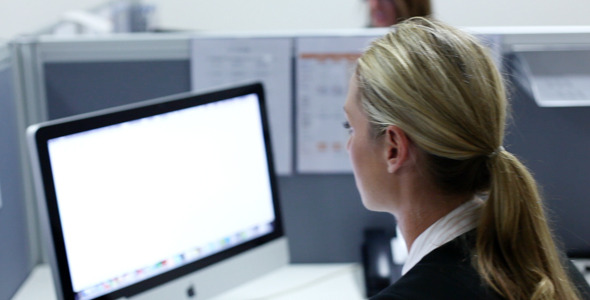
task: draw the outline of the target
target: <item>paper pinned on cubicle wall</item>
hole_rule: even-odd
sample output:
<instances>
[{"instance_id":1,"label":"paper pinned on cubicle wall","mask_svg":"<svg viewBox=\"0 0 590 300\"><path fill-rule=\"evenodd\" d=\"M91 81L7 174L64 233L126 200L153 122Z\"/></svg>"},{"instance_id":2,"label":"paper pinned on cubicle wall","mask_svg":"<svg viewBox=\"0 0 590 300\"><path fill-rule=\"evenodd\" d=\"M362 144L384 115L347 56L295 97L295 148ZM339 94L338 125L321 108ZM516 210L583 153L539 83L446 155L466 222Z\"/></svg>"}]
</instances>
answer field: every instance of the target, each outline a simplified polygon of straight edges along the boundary
<instances>
[{"instance_id":1,"label":"paper pinned on cubicle wall","mask_svg":"<svg viewBox=\"0 0 590 300\"><path fill-rule=\"evenodd\" d=\"M297 171L303 173L351 173L352 169L346 149L348 134L343 125L345 118L343 107L347 95L349 80L354 71L356 61L363 51L375 37L311 37L296 39L296 96L297 114L296 118L297 134Z\"/></svg>"},{"instance_id":2,"label":"paper pinned on cubicle wall","mask_svg":"<svg viewBox=\"0 0 590 300\"><path fill-rule=\"evenodd\" d=\"M565 107L590 106L590 49L586 50L580 49L534 49L536 50L520 51L516 52L521 70L520 76L526 77L518 80L528 79L529 89L537 104L541 107Z\"/></svg>"},{"instance_id":3,"label":"paper pinned on cubicle wall","mask_svg":"<svg viewBox=\"0 0 590 300\"><path fill-rule=\"evenodd\" d=\"M572 75L560 77L547 77L539 76L533 79L534 84L532 88L537 95L535 98L539 106L544 106L548 107L552 106L557 107L580 106L590 106L590 73L589 76L582 76Z\"/></svg>"},{"instance_id":4,"label":"paper pinned on cubicle wall","mask_svg":"<svg viewBox=\"0 0 590 300\"><path fill-rule=\"evenodd\" d=\"M0 184L0 209L2 209L3 203L2 198L2 194L1 181Z\"/></svg>"},{"instance_id":5,"label":"paper pinned on cubicle wall","mask_svg":"<svg viewBox=\"0 0 590 300\"><path fill-rule=\"evenodd\" d=\"M291 71L292 48L292 40L288 38L217 38L213 39L199 38L192 41L191 67L192 89L197 90L235 83L241 83L247 81L261 81L264 86L268 111L275 166L278 175L288 175L292 173L292 156L292 105L291 101L292 89Z\"/></svg>"}]
</instances>

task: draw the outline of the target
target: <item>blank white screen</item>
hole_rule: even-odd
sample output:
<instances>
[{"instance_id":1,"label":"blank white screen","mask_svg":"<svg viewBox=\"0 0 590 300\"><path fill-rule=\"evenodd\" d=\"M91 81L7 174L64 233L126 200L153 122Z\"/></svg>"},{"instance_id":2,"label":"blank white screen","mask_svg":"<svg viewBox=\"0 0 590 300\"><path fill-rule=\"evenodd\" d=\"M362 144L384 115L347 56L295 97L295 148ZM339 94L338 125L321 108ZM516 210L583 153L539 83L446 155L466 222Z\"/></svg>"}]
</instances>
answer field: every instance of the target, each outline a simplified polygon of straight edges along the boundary
<instances>
[{"instance_id":1,"label":"blank white screen","mask_svg":"<svg viewBox=\"0 0 590 300\"><path fill-rule=\"evenodd\" d=\"M257 99L255 95L242 97L124 123L56 139L49 141L49 151L73 288L77 291L165 259L199 245L226 237L257 225L270 223L275 220L264 140Z\"/></svg>"}]
</instances>

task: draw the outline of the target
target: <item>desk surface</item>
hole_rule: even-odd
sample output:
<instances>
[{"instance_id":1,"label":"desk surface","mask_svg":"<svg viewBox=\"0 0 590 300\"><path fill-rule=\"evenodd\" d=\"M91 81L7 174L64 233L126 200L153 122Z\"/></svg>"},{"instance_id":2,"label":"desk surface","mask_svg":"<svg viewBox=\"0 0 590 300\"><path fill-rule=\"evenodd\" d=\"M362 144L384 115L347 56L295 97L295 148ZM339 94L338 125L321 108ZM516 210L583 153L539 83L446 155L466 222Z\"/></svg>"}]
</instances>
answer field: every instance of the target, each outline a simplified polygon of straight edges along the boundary
<instances>
[{"instance_id":1,"label":"desk surface","mask_svg":"<svg viewBox=\"0 0 590 300\"><path fill-rule=\"evenodd\" d=\"M277 300L306 299L336 299L351 300L364 299L364 289L361 265L355 264L293 264L275 271L251 281L214 298L210 300L258 299ZM49 265L39 265L32 272L29 277L11 300L57 300L50 270Z\"/></svg>"},{"instance_id":2,"label":"desk surface","mask_svg":"<svg viewBox=\"0 0 590 300\"><path fill-rule=\"evenodd\" d=\"M262 276L210 300L259 299L273 300L318 299L333 299L352 300L365 299L362 268L359 264L293 264ZM55 292L50 269L48 265L39 265L33 271L12 300L56 300ZM590 284L590 274L587 270L590 265L590 260L579 260L573 262L584 274L586 279Z\"/></svg>"}]
</instances>

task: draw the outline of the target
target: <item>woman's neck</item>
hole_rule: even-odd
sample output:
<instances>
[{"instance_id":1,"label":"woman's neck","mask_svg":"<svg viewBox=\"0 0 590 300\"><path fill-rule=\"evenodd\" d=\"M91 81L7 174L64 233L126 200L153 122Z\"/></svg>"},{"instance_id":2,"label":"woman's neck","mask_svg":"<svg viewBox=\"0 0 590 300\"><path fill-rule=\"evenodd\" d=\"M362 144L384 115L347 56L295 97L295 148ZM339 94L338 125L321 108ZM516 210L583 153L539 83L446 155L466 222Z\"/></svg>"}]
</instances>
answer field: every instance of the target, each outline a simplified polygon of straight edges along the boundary
<instances>
[{"instance_id":1,"label":"woman's neck","mask_svg":"<svg viewBox=\"0 0 590 300\"><path fill-rule=\"evenodd\" d=\"M422 190L419 196L409 197L404 206L399 207L399 209L393 213L397 221L397 223L403 236L409 252L412 245L418 236L427 229L434 223L449 213L462 204L471 199L471 196L441 196L441 193L426 193Z\"/></svg>"}]
</instances>

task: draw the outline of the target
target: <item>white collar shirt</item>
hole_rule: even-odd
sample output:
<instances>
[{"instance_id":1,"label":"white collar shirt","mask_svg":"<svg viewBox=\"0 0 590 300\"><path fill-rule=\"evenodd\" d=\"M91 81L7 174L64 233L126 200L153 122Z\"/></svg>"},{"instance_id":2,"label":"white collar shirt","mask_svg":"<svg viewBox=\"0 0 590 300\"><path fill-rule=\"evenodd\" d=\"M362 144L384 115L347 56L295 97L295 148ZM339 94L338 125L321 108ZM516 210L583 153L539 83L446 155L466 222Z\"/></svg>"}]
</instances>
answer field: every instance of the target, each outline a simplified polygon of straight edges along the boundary
<instances>
[{"instance_id":1,"label":"white collar shirt","mask_svg":"<svg viewBox=\"0 0 590 300\"><path fill-rule=\"evenodd\" d=\"M475 228L479 219L479 213L484 201L475 196L473 199L464 203L434 223L418 236L411 246L405 263L402 269L402 275L406 274L413 267L425 256L430 252L461 235Z\"/></svg>"}]
</instances>

